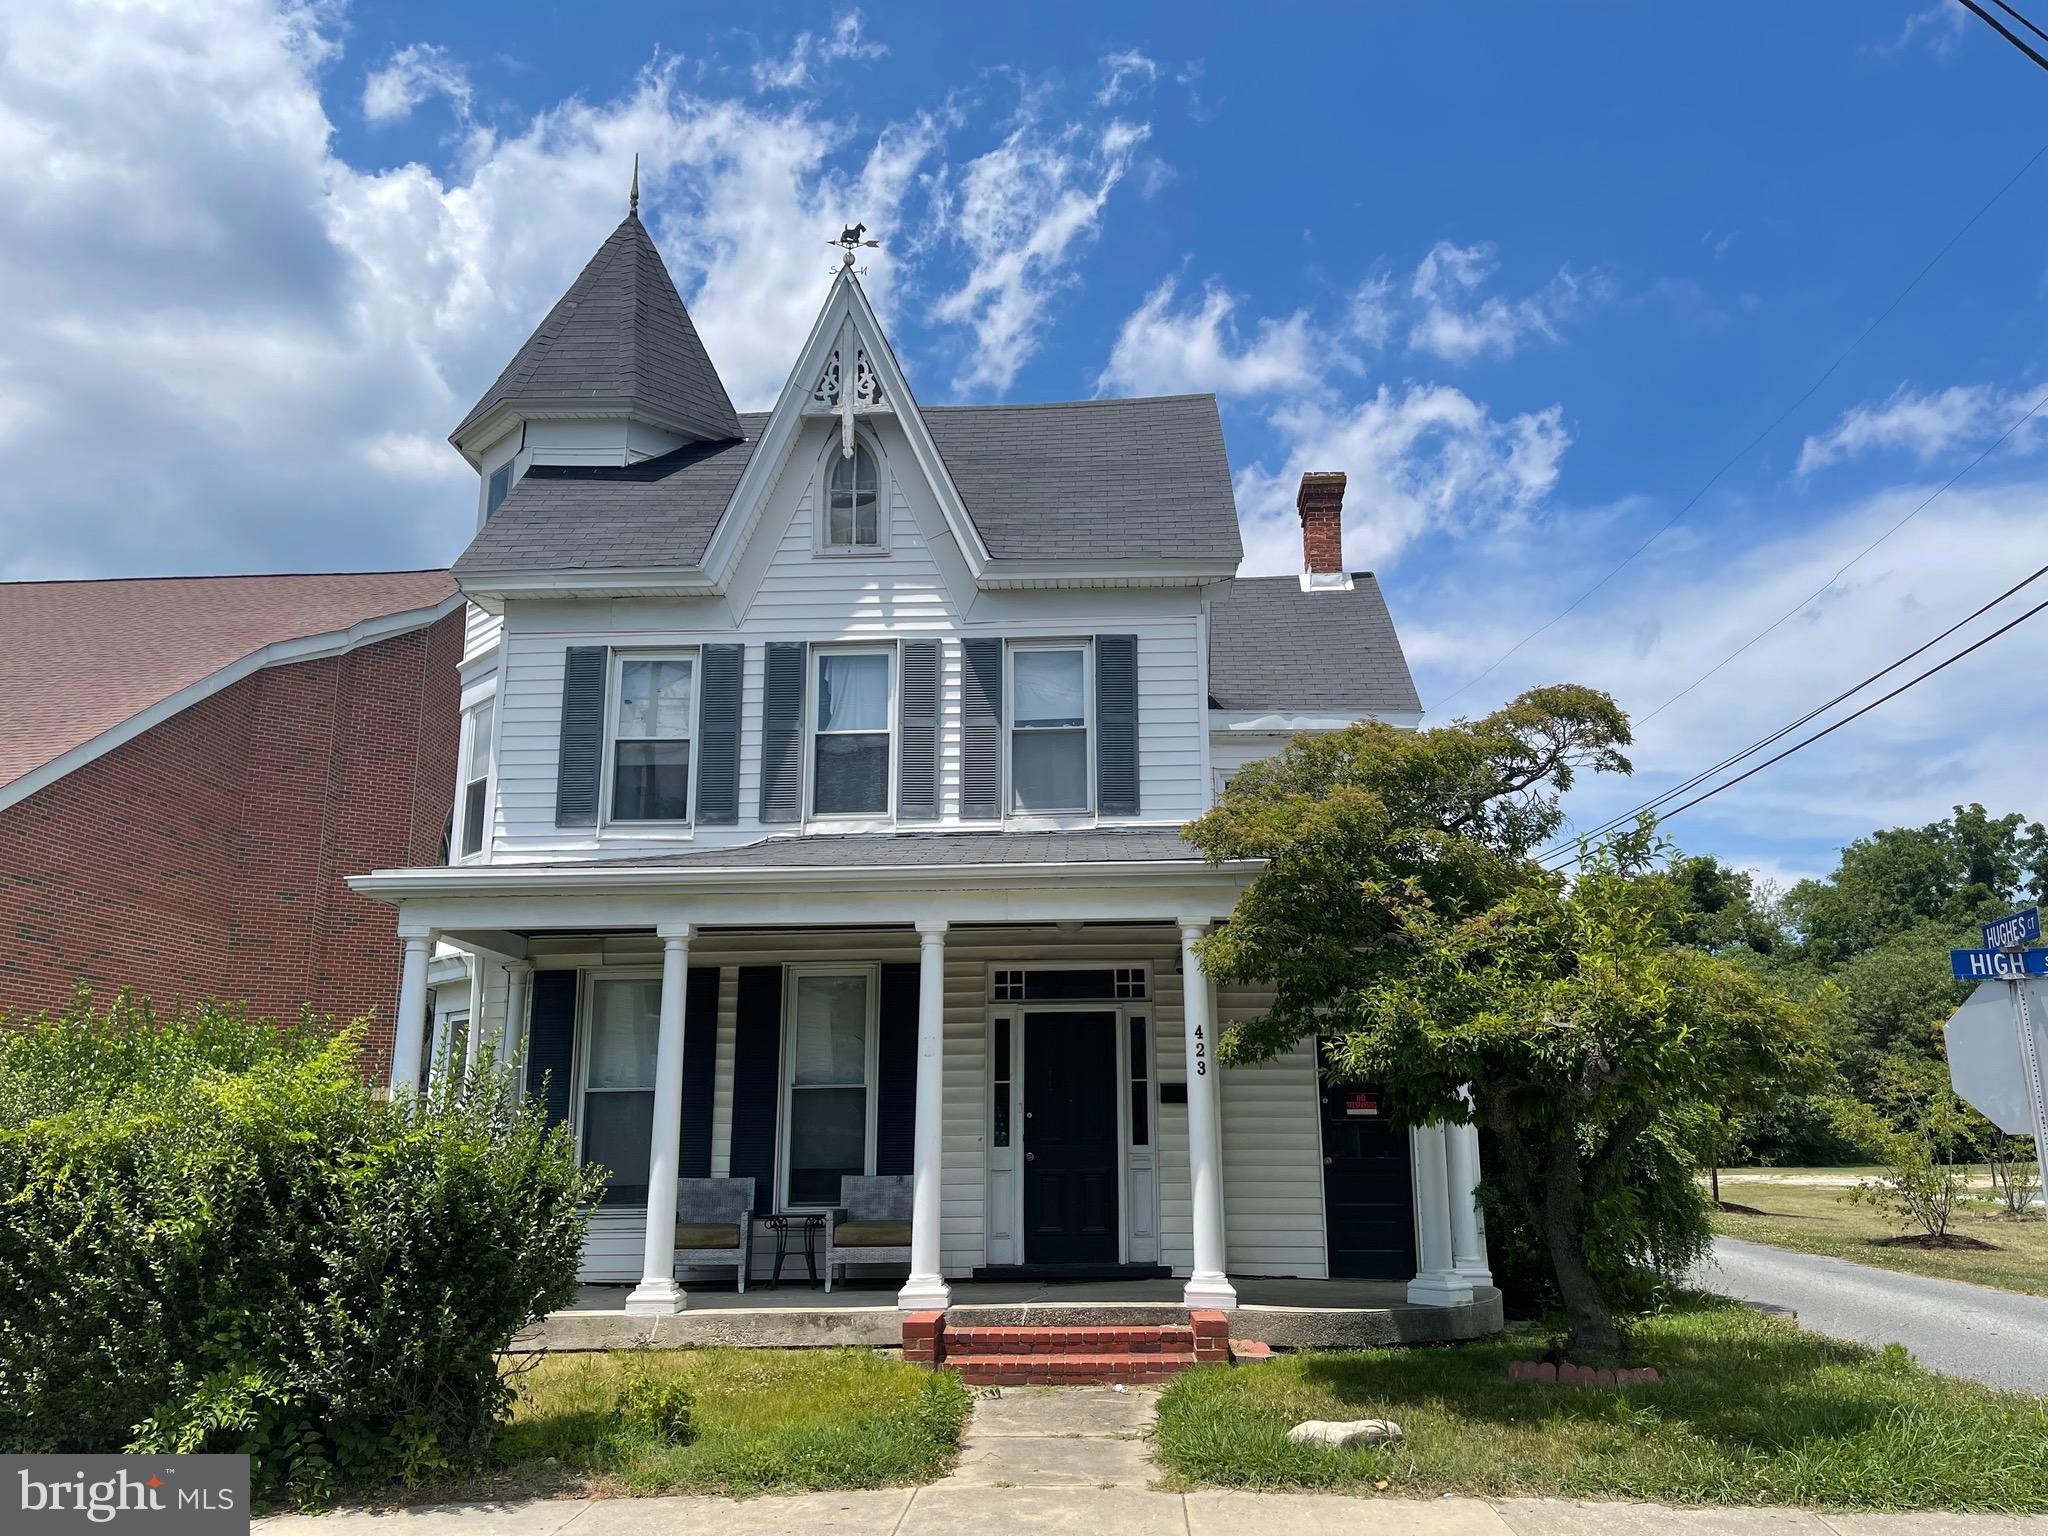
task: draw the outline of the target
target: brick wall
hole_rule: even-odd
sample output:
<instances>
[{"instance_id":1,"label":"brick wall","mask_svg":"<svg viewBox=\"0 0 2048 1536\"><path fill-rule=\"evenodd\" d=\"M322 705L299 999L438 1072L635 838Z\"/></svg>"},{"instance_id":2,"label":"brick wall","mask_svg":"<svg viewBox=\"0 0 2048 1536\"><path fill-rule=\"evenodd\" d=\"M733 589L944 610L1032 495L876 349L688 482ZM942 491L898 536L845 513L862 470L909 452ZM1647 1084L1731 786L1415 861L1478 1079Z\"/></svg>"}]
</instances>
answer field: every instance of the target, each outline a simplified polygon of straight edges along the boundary
<instances>
[{"instance_id":1,"label":"brick wall","mask_svg":"<svg viewBox=\"0 0 2048 1536\"><path fill-rule=\"evenodd\" d=\"M0 813L0 1012L59 1006L80 979L99 989L128 984L160 1001L209 997L245 999L261 1014L295 1015L302 1002L343 1019L376 1013L372 1049L387 1058L399 966L394 910L348 891L345 877L376 868L436 863L453 796L462 622L460 611L430 626L337 656L264 669L181 712Z\"/></svg>"}]
</instances>

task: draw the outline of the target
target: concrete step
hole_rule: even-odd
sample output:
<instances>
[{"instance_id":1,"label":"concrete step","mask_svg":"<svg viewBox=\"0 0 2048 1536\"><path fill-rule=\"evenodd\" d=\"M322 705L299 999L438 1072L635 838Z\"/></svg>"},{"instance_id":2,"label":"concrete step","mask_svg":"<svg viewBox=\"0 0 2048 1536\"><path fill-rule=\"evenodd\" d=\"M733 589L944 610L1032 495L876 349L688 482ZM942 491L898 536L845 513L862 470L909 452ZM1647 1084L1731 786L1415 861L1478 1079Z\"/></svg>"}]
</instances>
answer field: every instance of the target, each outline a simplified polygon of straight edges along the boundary
<instances>
[{"instance_id":1,"label":"concrete step","mask_svg":"<svg viewBox=\"0 0 2048 1536\"><path fill-rule=\"evenodd\" d=\"M949 1352L943 1362L944 1368L957 1371L968 1385L1021 1386L1029 1385L1136 1384L1162 1381L1198 1363L1192 1349L1143 1354L1117 1351L1057 1354L962 1354Z\"/></svg>"}]
</instances>

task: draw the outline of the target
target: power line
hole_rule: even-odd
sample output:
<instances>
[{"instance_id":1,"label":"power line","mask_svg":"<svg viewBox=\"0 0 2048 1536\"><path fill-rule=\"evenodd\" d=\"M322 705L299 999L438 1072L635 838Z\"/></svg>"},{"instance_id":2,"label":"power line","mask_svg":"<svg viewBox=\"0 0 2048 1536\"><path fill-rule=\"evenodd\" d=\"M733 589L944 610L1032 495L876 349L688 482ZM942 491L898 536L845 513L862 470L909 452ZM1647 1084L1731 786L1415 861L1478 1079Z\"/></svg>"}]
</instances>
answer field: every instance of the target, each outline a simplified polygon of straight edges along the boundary
<instances>
[{"instance_id":1,"label":"power line","mask_svg":"<svg viewBox=\"0 0 2048 1536\"><path fill-rule=\"evenodd\" d=\"M2044 69L2048 69L2048 59L1991 15L1973 0L1959 0L1963 5L2010 42L2015 47ZM2002 0L1992 1L2039 36L2048 37L2016 10Z\"/></svg>"},{"instance_id":2,"label":"power line","mask_svg":"<svg viewBox=\"0 0 2048 1536\"><path fill-rule=\"evenodd\" d=\"M2048 601L2043 601L2007 623L1892 690L1810 736L1667 812L1659 820L1667 821L1729 789L1820 740L1909 690L1921 682L1963 659L2048 608ZM1581 861L1584 855L1576 852L1571 859L1552 867L1561 870Z\"/></svg>"},{"instance_id":3,"label":"power line","mask_svg":"<svg viewBox=\"0 0 2048 1536\"><path fill-rule=\"evenodd\" d=\"M2048 142L2044 142L2026 162L1934 253L1890 303L1843 349L1811 385L1715 471L1671 518L1557 614L1521 638L1487 666L1437 700L1431 710L1438 710L1493 672L1526 646L1579 608L1644 553L1683 518L1733 467L1768 438L1814 395L1880 324L1890 316L1940 261L2048 151Z\"/></svg>"},{"instance_id":4,"label":"power line","mask_svg":"<svg viewBox=\"0 0 2048 1536\"><path fill-rule=\"evenodd\" d=\"M1969 462L1839 568L1818 588L1691 682L1639 719L1638 724L1647 723L1694 690L1831 589L1846 572L1886 541L2006 442L2010 437L2048 405L2048 394L2044 394L2034 405Z\"/></svg>"},{"instance_id":5,"label":"power line","mask_svg":"<svg viewBox=\"0 0 2048 1536\"><path fill-rule=\"evenodd\" d=\"M1540 863L1572 852L1579 842L1594 839L1634 821L1637 817L1694 788L1715 775L1766 748L1916 658L2044 576L2048 576L2048 565L2044 565L1911 651L1766 736L1685 779L1648 800L1565 843L1555 845L1536 856Z\"/></svg>"}]
</instances>

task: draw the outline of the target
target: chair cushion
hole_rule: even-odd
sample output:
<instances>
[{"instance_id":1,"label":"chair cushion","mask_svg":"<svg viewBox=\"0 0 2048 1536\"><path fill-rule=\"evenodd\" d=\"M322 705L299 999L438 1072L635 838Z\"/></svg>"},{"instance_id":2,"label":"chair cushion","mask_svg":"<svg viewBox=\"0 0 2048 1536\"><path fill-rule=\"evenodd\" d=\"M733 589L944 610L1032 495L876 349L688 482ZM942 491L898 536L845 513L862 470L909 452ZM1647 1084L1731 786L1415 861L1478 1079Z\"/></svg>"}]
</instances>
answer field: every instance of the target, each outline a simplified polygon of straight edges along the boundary
<instances>
[{"instance_id":1,"label":"chair cushion","mask_svg":"<svg viewBox=\"0 0 2048 1536\"><path fill-rule=\"evenodd\" d=\"M911 1223L907 1221L875 1220L855 1220L837 1224L833 1229L833 1246L840 1248L863 1247L907 1247L911 1242Z\"/></svg>"},{"instance_id":2,"label":"chair cushion","mask_svg":"<svg viewBox=\"0 0 2048 1536\"><path fill-rule=\"evenodd\" d=\"M706 1250L724 1250L737 1249L740 1245L738 1224L678 1223L675 1233L675 1246L679 1249Z\"/></svg>"}]
</instances>

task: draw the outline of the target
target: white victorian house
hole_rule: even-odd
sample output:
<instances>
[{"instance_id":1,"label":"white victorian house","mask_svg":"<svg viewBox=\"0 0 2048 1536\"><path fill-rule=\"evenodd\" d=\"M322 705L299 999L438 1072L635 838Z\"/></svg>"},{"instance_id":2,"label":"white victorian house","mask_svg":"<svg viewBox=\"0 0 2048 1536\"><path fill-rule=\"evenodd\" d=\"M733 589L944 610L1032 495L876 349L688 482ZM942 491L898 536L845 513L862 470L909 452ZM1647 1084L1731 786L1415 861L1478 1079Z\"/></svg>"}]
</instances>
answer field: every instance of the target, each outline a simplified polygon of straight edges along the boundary
<instances>
[{"instance_id":1,"label":"white victorian house","mask_svg":"<svg viewBox=\"0 0 2048 1536\"><path fill-rule=\"evenodd\" d=\"M674 1313L701 1272L677 1251L677 1179L751 1178L757 1215L836 1207L847 1176L913 1176L904 1311L946 1308L954 1283L1013 1278L1184 1278L1185 1305L1229 1309L1249 1276L1399 1280L1413 1304L1459 1307L1488 1283L1469 1127L1392 1128L1372 1086L1323 1084L1311 1044L1259 1068L1217 1069L1217 1028L1262 1009L1262 993L1213 987L1195 946L1232 908L1255 869L1205 863L1180 837L1236 768L1305 731L1376 717L1413 726L1420 704L1376 582L1340 569L1341 474L1307 477L1300 502L1308 558L1302 576L1246 579L1219 413L1212 396L920 408L851 267L837 274L772 412L736 413L644 226L629 214L451 437L480 475L479 532L453 570L472 608L462 676L465 722L450 864L357 876L354 888L397 907L405 951L392 1081L417 1081L436 1021L523 1051L527 1084L614 1178L587 1240L585 1279L633 1285L628 1311Z\"/></svg>"}]
</instances>

